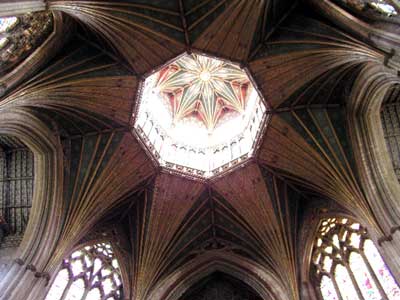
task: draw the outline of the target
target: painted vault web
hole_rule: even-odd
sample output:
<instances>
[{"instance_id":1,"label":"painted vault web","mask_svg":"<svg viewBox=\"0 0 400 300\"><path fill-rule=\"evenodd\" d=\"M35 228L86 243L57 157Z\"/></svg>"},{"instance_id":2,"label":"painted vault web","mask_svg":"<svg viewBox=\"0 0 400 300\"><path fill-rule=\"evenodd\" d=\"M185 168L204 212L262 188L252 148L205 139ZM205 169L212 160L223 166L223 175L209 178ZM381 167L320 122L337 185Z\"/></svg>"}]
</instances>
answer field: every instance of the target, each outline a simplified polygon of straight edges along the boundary
<instances>
[{"instance_id":1,"label":"painted vault web","mask_svg":"<svg viewBox=\"0 0 400 300\"><path fill-rule=\"evenodd\" d=\"M192 53L182 55L174 61L146 78L142 87L135 118L135 131L146 148L160 165L176 172L199 177L208 178L219 174L249 159L253 154L266 122L266 107L246 72L234 63L198 54Z\"/></svg>"}]
</instances>

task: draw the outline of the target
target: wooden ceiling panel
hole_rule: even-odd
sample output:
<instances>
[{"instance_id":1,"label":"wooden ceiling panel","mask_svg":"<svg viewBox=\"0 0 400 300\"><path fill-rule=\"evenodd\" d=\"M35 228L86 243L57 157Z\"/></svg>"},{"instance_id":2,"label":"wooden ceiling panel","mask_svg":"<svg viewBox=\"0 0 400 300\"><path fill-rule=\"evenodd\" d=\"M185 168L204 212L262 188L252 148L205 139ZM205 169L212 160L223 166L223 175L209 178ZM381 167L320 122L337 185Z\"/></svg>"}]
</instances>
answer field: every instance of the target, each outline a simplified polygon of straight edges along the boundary
<instances>
[{"instance_id":1,"label":"wooden ceiling panel","mask_svg":"<svg viewBox=\"0 0 400 300\"><path fill-rule=\"evenodd\" d=\"M154 167L140 146L130 133L109 133L72 140L68 146L64 148L64 184L64 193L55 206L55 214L59 217L52 230L60 230L60 240L54 255L50 260L57 266L66 252L70 251L75 244L84 237L86 233L116 205L123 200L126 195L131 192L154 173Z\"/></svg>"},{"instance_id":2,"label":"wooden ceiling panel","mask_svg":"<svg viewBox=\"0 0 400 300\"><path fill-rule=\"evenodd\" d=\"M123 1L119 2L111 1L51 1L49 5L50 9L57 11L61 11L72 16L101 36L117 53L123 57L137 74L144 74L165 63L184 51L185 47L184 31L181 25L179 11L175 11L175 9L159 7L155 4L132 1Z\"/></svg>"},{"instance_id":3,"label":"wooden ceiling panel","mask_svg":"<svg viewBox=\"0 0 400 300\"><path fill-rule=\"evenodd\" d=\"M360 217L374 224L375 220L368 203L362 191L358 181L351 148L347 139L343 116L339 112L333 113L328 110L308 110L301 114L291 112L281 116L274 116L271 121L263 144L261 148L259 158L262 164L284 171L289 178L327 197L336 201Z\"/></svg>"},{"instance_id":4,"label":"wooden ceiling panel","mask_svg":"<svg viewBox=\"0 0 400 300\"><path fill-rule=\"evenodd\" d=\"M266 181L257 164L250 164L238 171L221 178L214 182L214 187L230 204L234 209L236 214L242 217L243 221L240 225L252 235L260 246L258 253L262 258L264 266L276 274L287 287L288 294L287 295L289 299L300 299L297 290L297 284L294 242L293 238L296 234L291 234L291 226L296 226L296 222L290 217L298 212L295 210L292 212L280 209L281 203L287 203L289 200L287 196L287 191L283 191L284 199L279 199L283 195L279 192L280 186L276 178L271 178L270 183Z\"/></svg>"},{"instance_id":5,"label":"wooden ceiling panel","mask_svg":"<svg viewBox=\"0 0 400 300\"><path fill-rule=\"evenodd\" d=\"M246 63L253 49L258 49L267 37L273 32L280 21L286 17L290 8L298 1L255 0L257 1L235 0L230 1L208 1L186 8L186 20L188 20L188 29L193 47L220 57Z\"/></svg>"},{"instance_id":6,"label":"wooden ceiling panel","mask_svg":"<svg viewBox=\"0 0 400 300\"><path fill-rule=\"evenodd\" d=\"M284 102L301 89L314 88L310 86L322 76L326 76L338 85L347 72L353 72L357 67L367 62L382 63L384 58L382 53L324 23L299 15L293 15L281 25L259 51L249 65L250 70L258 86L269 103L275 108L286 106ZM314 102L321 102L321 100L310 100Z\"/></svg>"},{"instance_id":7,"label":"wooden ceiling panel","mask_svg":"<svg viewBox=\"0 0 400 300\"><path fill-rule=\"evenodd\" d=\"M250 1L243 0L239 1L233 1L217 19L209 26L205 30L196 40L193 44L195 48L229 59L236 61L246 61L248 57L259 18L265 4L265 1L258 0L256 1Z\"/></svg>"},{"instance_id":8,"label":"wooden ceiling panel","mask_svg":"<svg viewBox=\"0 0 400 300\"><path fill-rule=\"evenodd\" d=\"M66 111L73 110L87 112L101 116L120 126L128 126L137 87L137 79L132 73L99 51L88 46L84 45L71 48L67 55L58 58L47 68L19 87L0 102L0 106L27 106L50 110Z\"/></svg>"},{"instance_id":9,"label":"wooden ceiling panel","mask_svg":"<svg viewBox=\"0 0 400 300\"><path fill-rule=\"evenodd\" d=\"M137 205L136 213L131 216L131 223L130 227L132 231L131 241L132 243L132 259L131 264L132 279L131 288L134 299L146 299L151 289L157 282L162 274L171 262L178 261L180 252L175 246L185 232L181 227L183 221L192 207L199 198L204 188L201 183L168 174L161 173L155 180L154 187L151 191L147 190L144 202L141 207ZM142 215L139 219L135 215Z\"/></svg>"}]
</instances>

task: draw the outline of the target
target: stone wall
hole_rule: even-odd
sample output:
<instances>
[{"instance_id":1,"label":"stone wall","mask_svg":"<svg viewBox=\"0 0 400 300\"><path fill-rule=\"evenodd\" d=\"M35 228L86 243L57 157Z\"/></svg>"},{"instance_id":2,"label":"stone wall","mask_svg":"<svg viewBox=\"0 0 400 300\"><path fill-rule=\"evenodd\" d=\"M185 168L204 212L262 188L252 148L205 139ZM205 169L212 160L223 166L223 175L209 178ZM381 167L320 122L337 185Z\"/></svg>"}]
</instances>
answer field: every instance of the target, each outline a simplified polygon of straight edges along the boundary
<instances>
[{"instance_id":1,"label":"stone wall","mask_svg":"<svg viewBox=\"0 0 400 300\"><path fill-rule=\"evenodd\" d=\"M400 103L390 103L386 104L382 107L381 117L387 146L392 161L393 167L398 179L400 180Z\"/></svg>"}]
</instances>

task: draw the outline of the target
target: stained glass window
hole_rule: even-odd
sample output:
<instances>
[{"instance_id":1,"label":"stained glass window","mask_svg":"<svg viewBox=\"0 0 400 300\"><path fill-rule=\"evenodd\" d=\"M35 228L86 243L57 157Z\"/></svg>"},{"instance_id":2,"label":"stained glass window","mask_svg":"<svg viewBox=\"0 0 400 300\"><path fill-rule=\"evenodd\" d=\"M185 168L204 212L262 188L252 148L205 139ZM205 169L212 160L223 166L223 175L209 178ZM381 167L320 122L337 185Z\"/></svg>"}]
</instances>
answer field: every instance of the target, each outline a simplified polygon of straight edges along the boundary
<instances>
[{"instance_id":1,"label":"stained glass window","mask_svg":"<svg viewBox=\"0 0 400 300\"><path fill-rule=\"evenodd\" d=\"M368 13L369 12L389 17L398 15L398 13L394 7L388 1L384 0L334 0L339 4L346 7L351 9L352 11L356 11L364 13Z\"/></svg>"},{"instance_id":2,"label":"stained glass window","mask_svg":"<svg viewBox=\"0 0 400 300\"><path fill-rule=\"evenodd\" d=\"M118 264L113 252L111 245L107 243L101 243L90 246L87 246L79 250L74 252L67 258L63 260L62 267L58 273L49 291L45 300L117 300L122 299L122 285L120 271Z\"/></svg>"},{"instance_id":3,"label":"stained glass window","mask_svg":"<svg viewBox=\"0 0 400 300\"><path fill-rule=\"evenodd\" d=\"M320 287L322 295L325 300L338 300L338 297L335 289L331 279L327 276L323 276L321 280L321 283Z\"/></svg>"},{"instance_id":4,"label":"stained glass window","mask_svg":"<svg viewBox=\"0 0 400 300\"><path fill-rule=\"evenodd\" d=\"M334 300L338 299L349 300L379 300L383 299L396 300L400 299L400 290L398 285L388 269L373 242L369 239L367 231L360 224L345 218L328 218L321 221L317 236L314 245L312 256L312 267L315 278L319 286L318 289L323 300Z\"/></svg>"},{"instance_id":5,"label":"stained glass window","mask_svg":"<svg viewBox=\"0 0 400 300\"><path fill-rule=\"evenodd\" d=\"M0 77L8 72L25 59L47 39L53 30L53 15L51 11L40 11L38 12L32 12L16 16L0 18Z\"/></svg>"},{"instance_id":6,"label":"stained glass window","mask_svg":"<svg viewBox=\"0 0 400 300\"><path fill-rule=\"evenodd\" d=\"M5 18L0 18L0 33L2 33L10 30L15 27L18 22L18 18L16 17L3 17Z\"/></svg>"}]
</instances>

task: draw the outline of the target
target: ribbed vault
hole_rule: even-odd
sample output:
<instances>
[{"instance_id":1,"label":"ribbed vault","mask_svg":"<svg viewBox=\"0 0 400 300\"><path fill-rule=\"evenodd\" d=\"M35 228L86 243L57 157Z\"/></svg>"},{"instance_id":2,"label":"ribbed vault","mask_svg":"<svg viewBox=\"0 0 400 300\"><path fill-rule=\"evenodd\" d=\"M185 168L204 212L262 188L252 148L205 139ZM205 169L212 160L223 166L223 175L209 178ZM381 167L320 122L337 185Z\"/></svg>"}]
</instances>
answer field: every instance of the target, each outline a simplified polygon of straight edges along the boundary
<instances>
[{"instance_id":1,"label":"ribbed vault","mask_svg":"<svg viewBox=\"0 0 400 300\"><path fill-rule=\"evenodd\" d=\"M69 32L62 50L60 40L54 39L54 49L44 46L38 50L43 59L25 60L32 63L32 75L27 79L15 68L17 79L8 85L0 101L0 125L0 133L18 137L32 149L39 164L35 162L37 185L33 198L33 214L17 262L0 289L0 299L39 299L45 295L47 281L52 278L61 260L77 246L90 239L91 235L113 232L113 247L120 261L126 299L176 299L197 281L216 271L225 272L240 279L251 278L246 283L265 299L300 299L298 232L303 206L316 195L321 199L327 199L371 228L377 239L390 240L400 222L395 216L388 222L382 221L387 206L376 205L376 200L368 190L356 153L357 144L349 131L356 122L349 117L352 108L354 87L367 66L382 68L378 78L397 77L396 32L381 45L362 37L340 20L336 23L325 18L330 13L311 1L247 0L163 1L52 1L46 2L50 11L63 21L59 32ZM196 180L168 173L156 165L132 133L131 117L144 76L160 68L176 56L194 50L239 63L250 72L259 90L270 106L270 121L255 158L225 174L211 180ZM389 103L398 96L398 88L393 88L387 95ZM369 110L354 113L356 118Z\"/></svg>"}]
</instances>

